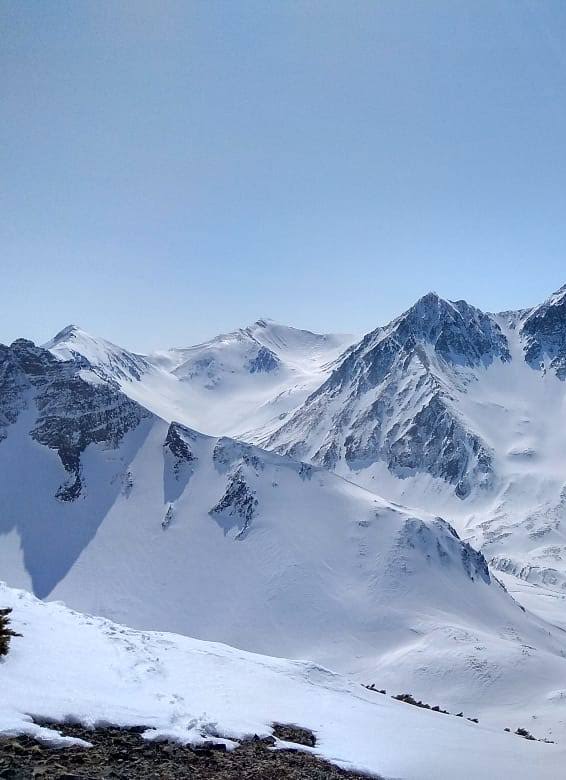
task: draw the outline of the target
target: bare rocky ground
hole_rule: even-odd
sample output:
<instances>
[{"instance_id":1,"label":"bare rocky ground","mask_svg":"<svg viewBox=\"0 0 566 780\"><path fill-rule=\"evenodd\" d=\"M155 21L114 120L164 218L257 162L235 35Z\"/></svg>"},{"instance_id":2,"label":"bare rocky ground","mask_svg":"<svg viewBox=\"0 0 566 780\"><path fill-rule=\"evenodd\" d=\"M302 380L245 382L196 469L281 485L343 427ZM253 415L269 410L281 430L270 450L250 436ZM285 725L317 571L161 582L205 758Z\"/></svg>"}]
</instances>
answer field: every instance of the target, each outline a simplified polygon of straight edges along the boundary
<instances>
[{"instance_id":1,"label":"bare rocky ground","mask_svg":"<svg viewBox=\"0 0 566 780\"><path fill-rule=\"evenodd\" d=\"M276 725L273 732L280 739L297 744L297 749L272 750L273 738L260 739L256 737L243 742L235 750L228 752L210 744L196 749L169 742L149 742L141 738L140 733L143 729L106 728L93 730L75 725L57 726L63 733L89 741L94 746L90 748L72 747L54 748L24 736L0 740L0 779L5 780L159 780L357 780L367 779L367 775L343 770L305 751L302 746L314 746L315 738L311 731L287 725Z\"/></svg>"}]
</instances>

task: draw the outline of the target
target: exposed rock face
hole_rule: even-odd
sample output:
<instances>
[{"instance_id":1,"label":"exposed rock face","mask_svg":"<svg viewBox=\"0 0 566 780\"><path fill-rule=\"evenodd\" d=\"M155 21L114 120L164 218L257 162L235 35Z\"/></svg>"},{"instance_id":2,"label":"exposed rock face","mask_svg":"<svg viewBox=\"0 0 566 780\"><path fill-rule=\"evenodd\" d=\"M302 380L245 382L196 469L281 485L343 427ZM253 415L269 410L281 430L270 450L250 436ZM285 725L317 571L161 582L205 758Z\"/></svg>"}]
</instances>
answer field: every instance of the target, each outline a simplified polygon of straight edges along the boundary
<instances>
[{"instance_id":1,"label":"exposed rock face","mask_svg":"<svg viewBox=\"0 0 566 780\"><path fill-rule=\"evenodd\" d=\"M226 471L231 467L243 464L250 466L257 471L262 471L263 465L258 455L256 448L251 445L225 437L221 437L218 441L213 451L213 461L216 468L220 471Z\"/></svg>"},{"instance_id":2,"label":"exposed rock face","mask_svg":"<svg viewBox=\"0 0 566 780\"><path fill-rule=\"evenodd\" d=\"M468 544L461 541L456 531L445 521L437 517L432 524L424 523L420 518L409 518L405 523L400 531L397 543L397 548L403 556L408 549L418 549L424 552L429 560L436 559L440 565L445 566L457 565L463 568L469 578L474 581L480 579L488 585L491 581L487 563L482 553L475 550Z\"/></svg>"},{"instance_id":3,"label":"exposed rock face","mask_svg":"<svg viewBox=\"0 0 566 780\"><path fill-rule=\"evenodd\" d=\"M189 463L196 460L196 455L194 455L190 446L190 439L194 440L194 433L188 428L178 423L174 422L170 424L164 444L164 447L175 459L174 469L178 472L183 463Z\"/></svg>"},{"instance_id":4,"label":"exposed rock face","mask_svg":"<svg viewBox=\"0 0 566 780\"><path fill-rule=\"evenodd\" d=\"M210 511L211 516L219 523L224 530L225 536L231 529L236 529L235 539L240 539L244 537L254 516L258 502L255 493L247 483L243 471L239 468L230 476L224 493L220 500Z\"/></svg>"},{"instance_id":5,"label":"exposed rock face","mask_svg":"<svg viewBox=\"0 0 566 780\"><path fill-rule=\"evenodd\" d=\"M412 308L385 328L380 328L369 334L351 350L330 377L267 443L278 451L309 459L328 468L336 468L341 459L355 470L383 460L392 473L402 478L421 473L447 480L460 498L466 498L474 484L482 487L490 484L493 471L492 454L486 443L471 430L459 413L451 396L450 387L465 388L469 370L510 359L507 341L495 319L462 301L451 303L431 293L418 301Z\"/></svg>"},{"instance_id":6,"label":"exposed rock face","mask_svg":"<svg viewBox=\"0 0 566 780\"><path fill-rule=\"evenodd\" d=\"M401 478L420 472L443 479L453 485L458 496L463 499L469 494L472 484L484 485L489 482L492 466L491 453L479 437L465 427L452 407L449 400L432 381L422 382L422 386L429 385L429 394L423 397L423 402L416 408L413 416L400 417L390 426L390 421L396 416L391 404L391 395L398 389L402 393L398 383L394 382L387 392L379 396L369 409L358 418L344 441L344 457L352 467L378 459L385 461L390 471Z\"/></svg>"},{"instance_id":7,"label":"exposed rock face","mask_svg":"<svg viewBox=\"0 0 566 780\"><path fill-rule=\"evenodd\" d=\"M388 327L393 338L407 350L413 348L417 343L431 345L435 353L448 363L472 367L482 364L490 364L494 359L510 360L510 355L506 339L498 325L490 316L463 301L451 302L442 299L434 293L429 293L422 298Z\"/></svg>"},{"instance_id":8,"label":"exposed rock face","mask_svg":"<svg viewBox=\"0 0 566 780\"><path fill-rule=\"evenodd\" d=\"M279 369L280 361L274 353L265 346L261 346L257 352L256 356L249 360L248 366L250 373L267 373Z\"/></svg>"},{"instance_id":9,"label":"exposed rock face","mask_svg":"<svg viewBox=\"0 0 566 780\"><path fill-rule=\"evenodd\" d=\"M495 321L487 315L462 301L454 303L442 300L433 292L422 298L410 309L385 328L380 328L365 336L357 347L353 348L340 366L314 396L326 390L351 386L354 393L358 396L381 384L395 367L407 368L416 357L424 369L430 372L435 366L435 357L449 365L473 367L483 364L487 365L497 359L508 361L510 357L506 338Z\"/></svg>"},{"instance_id":10,"label":"exposed rock face","mask_svg":"<svg viewBox=\"0 0 566 780\"><path fill-rule=\"evenodd\" d=\"M169 426L163 446L164 460L164 488L165 500L171 502L176 501L186 488L193 474L198 458L193 450L193 446L196 438L195 432L179 423L173 422ZM162 524L164 528L169 526L173 516L174 507L170 506L166 519Z\"/></svg>"},{"instance_id":11,"label":"exposed rock face","mask_svg":"<svg viewBox=\"0 0 566 780\"><path fill-rule=\"evenodd\" d=\"M520 336L523 342L526 362L534 369L548 368L556 373L559 379L566 380L566 285L555 293L544 303L528 312L524 318L520 330Z\"/></svg>"},{"instance_id":12,"label":"exposed rock face","mask_svg":"<svg viewBox=\"0 0 566 780\"><path fill-rule=\"evenodd\" d=\"M566 590L566 578L562 572L552 567L531 565L506 556L495 556L489 560L490 566L494 569L514 576L524 581L557 590Z\"/></svg>"},{"instance_id":13,"label":"exposed rock face","mask_svg":"<svg viewBox=\"0 0 566 780\"><path fill-rule=\"evenodd\" d=\"M15 360L13 354L13 347L19 342L15 342L12 348L0 344L0 443L7 435L7 428L16 422L19 413L27 407L26 390L30 385L26 375ZM25 344L30 342L22 342Z\"/></svg>"},{"instance_id":14,"label":"exposed rock face","mask_svg":"<svg viewBox=\"0 0 566 780\"><path fill-rule=\"evenodd\" d=\"M39 443L56 450L69 478L58 490L57 497L65 501L72 501L79 497L83 486L81 474L81 454L90 443L102 443L115 448L127 432L137 426L149 413L121 393L117 385L111 381L88 381L81 376L81 371L90 369L88 363L84 358L74 361L59 361L48 351L20 338L9 347L0 346L0 433L0 439L7 435L7 426L16 422L19 414L32 403L37 413L30 435Z\"/></svg>"}]
</instances>

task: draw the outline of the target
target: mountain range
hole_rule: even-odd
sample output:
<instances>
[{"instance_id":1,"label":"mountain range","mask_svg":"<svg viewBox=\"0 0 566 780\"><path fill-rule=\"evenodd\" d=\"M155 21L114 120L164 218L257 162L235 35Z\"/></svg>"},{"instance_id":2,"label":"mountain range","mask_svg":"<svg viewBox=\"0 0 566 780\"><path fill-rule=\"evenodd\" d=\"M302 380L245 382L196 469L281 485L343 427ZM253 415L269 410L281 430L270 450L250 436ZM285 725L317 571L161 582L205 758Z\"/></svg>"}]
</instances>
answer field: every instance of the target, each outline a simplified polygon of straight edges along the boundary
<instances>
[{"instance_id":1,"label":"mountain range","mask_svg":"<svg viewBox=\"0 0 566 780\"><path fill-rule=\"evenodd\" d=\"M146 356L136 355L70 326L46 345L58 358L81 357L104 376L117 382L125 394L159 416L214 435L229 435L296 458L321 465L391 500L448 517L465 539L484 552L493 568L560 591L566 586L566 542L560 520L566 505L566 470L562 454L566 445L566 290L564 286L543 303L525 311L486 314L463 301L449 302L430 292L401 316L354 342L351 336L319 335L261 320L251 326L194 347L169 350Z\"/></svg>"},{"instance_id":2,"label":"mountain range","mask_svg":"<svg viewBox=\"0 0 566 780\"><path fill-rule=\"evenodd\" d=\"M271 655L313 659L363 681L404 688L501 726L511 710L536 721L550 735L566 721L563 710L566 649L563 630L532 597L526 611L499 581L517 578L545 596L566 590L566 549L562 519L566 504L565 429L566 399L566 287L530 310L492 314L429 293L396 319L361 338L315 334L265 320L197 346L138 355L70 325L42 347L22 338L0 349L0 571L9 584L139 628L174 631Z\"/></svg>"}]
</instances>

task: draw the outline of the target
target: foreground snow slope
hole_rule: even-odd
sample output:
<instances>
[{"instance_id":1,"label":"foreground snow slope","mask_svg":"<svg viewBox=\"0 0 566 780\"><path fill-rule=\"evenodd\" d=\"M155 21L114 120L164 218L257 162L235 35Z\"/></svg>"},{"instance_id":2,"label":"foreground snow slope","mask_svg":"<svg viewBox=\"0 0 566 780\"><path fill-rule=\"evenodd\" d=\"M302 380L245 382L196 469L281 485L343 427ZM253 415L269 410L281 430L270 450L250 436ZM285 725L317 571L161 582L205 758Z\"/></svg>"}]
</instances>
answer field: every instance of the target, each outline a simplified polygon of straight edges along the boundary
<instances>
[{"instance_id":1,"label":"foreground snow slope","mask_svg":"<svg viewBox=\"0 0 566 780\"><path fill-rule=\"evenodd\" d=\"M168 421L175 420L215 435L242 435L254 429L273 430L329 375L332 363L355 338L341 334L318 334L282 325L264 319L231 333L219 335L207 342L186 348L165 350L146 356L137 355L101 338L92 336L77 326L68 326L44 346L61 360L84 359L105 377L116 381L128 396Z\"/></svg>"},{"instance_id":2,"label":"foreground snow slope","mask_svg":"<svg viewBox=\"0 0 566 780\"><path fill-rule=\"evenodd\" d=\"M318 736L314 752L342 766L407 780L483 779L544 780L561 776L566 756L563 746L526 741L512 734L491 730L458 718L418 709L370 691L315 664L271 658L171 634L135 631L103 619L76 613L57 603L44 604L23 591L12 590L0 583L0 604L13 607L13 625L24 637L13 640L10 654L0 664L0 734L25 733L62 742L55 729L38 728L30 718L55 720L76 719L86 724L144 725L146 739L169 738L191 743L228 738L230 744L248 735L270 735L273 722L294 723L310 729Z\"/></svg>"}]
</instances>

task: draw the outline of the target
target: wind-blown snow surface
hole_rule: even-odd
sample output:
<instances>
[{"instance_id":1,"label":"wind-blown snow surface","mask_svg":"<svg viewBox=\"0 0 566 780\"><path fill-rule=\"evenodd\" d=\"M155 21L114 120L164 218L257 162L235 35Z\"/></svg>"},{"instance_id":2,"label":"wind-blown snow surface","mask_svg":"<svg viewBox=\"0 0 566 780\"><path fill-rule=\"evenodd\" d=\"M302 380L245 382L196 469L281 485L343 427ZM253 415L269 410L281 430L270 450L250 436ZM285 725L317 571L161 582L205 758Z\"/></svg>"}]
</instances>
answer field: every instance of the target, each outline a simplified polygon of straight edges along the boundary
<instances>
[{"instance_id":1,"label":"wind-blown snow surface","mask_svg":"<svg viewBox=\"0 0 566 780\"><path fill-rule=\"evenodd\" d=\"M36 727L30 717L59 721L69 718L91 725L147 726L146 739L174 739L195 744L229 738L228 746L249 735L270 735L273 722L294 723L310 729L318 736L314 752L342 766L408 780L465 778L471 780L514 778L520 780L555 778L561 775L566 757L563 746L531 742L456 718L419 709L370 691L313 663L275 659L171 634L133 631L110 621L73 612L59 603L44 604L23 592L12 590L0 583L0 603L13 607L13 625L24 637L13 640L10 653L0 664L0 734L26 733L65 744L55 729Z\"/></svg>"},{"instance_id":2,"label":"wind-blown snow surface","mask_svg":"<svg viewBox=\"0 0 566 780\"><path fill-rule=\"evenodd\" d=\"M117 381L127 395L167 421L177 421L214 435L241 436L254 429L273 430L329 375L333 363L353 340L354 336L339 334L320 334L281 325L270 320L264 319L231 333L219 335L208 342L187 348L161 351L145 357L134 354L103 339L92 336L76 326L68 326L44 346L63 361L80 356L104 376Z\"/></svg>"}]
</instances>

